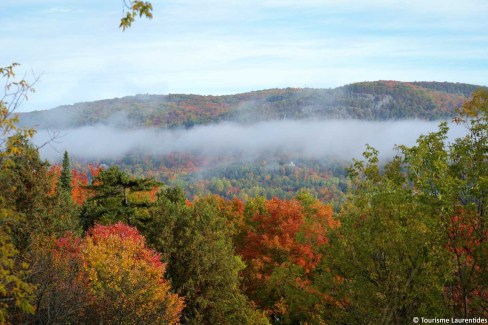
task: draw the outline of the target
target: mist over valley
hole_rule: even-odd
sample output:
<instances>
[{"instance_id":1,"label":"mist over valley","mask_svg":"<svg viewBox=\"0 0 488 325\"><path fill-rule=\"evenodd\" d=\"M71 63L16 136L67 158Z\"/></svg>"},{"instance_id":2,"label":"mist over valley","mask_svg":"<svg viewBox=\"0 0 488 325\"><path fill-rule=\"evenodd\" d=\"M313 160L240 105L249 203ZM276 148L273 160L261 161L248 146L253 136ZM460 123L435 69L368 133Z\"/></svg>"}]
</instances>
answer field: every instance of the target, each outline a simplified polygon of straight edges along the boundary
<instances>
[{"instance_id":1,"label":"mist over valley","mask_svg":"<svg viewBox=\"0 0 488 325\"><path fill-rule=\"evenodd\" d=\"M167 184L182 186L190 197L214 193L230 198L237 196L243 198L259 195L291 198L301 189L307 189L322 199L328 197L327 191L340 189L345 192L347 185L345 170L356 159L360 159L368 144L379 150L382 164L397 154L396 145L413 146L420 135L436 131L440 122L445 121L450 125L449 141L464 134L464 128L450 122L457 109L476 86L464 84L416 82L379 81L357 83L333 89L271 89L227 96L174 95L140 95L59 107L51 110L30 112L20 116L21 125L38 129L33 142L38 145L49 143L40 149L41 156L53 163L59 163L66 149L79 169L87 171L87 164L118 165L135 176L151 175ZM336 192L335 197L343 195Z\"/></svg>"},{"instance_id":2,"label":"mist over valley","mask_svg":"<svg viewBox=\"0 0 488 325\"><path fill-rule=\"evenodd\" d=\"M414 144L419 135L437 130L439 121L406 120L396 121L325 120L278 120L245 125L228 122L194 127L187 129L124 129L108 125L85 126L78 128L57 130L57 139L40 149L41 156L52 162L59 162L63 151L67 150L74 158L90 161L106 161L121 160L127 155L134 152L141 155L161 156L188 153L209 158L228 157L235 157L241 160L249 161L265 157L269 159L283 157L314 160L331 159L347 162L360 157L367 144L377 148L385 159L391 158L395 153L394 146L402 144L410 146ZM48 142L53 133L48 130L38 130L33 142L39 145ZM463 128L450 122L450 139L463 135Z\"/></svg>"}]
</instances>

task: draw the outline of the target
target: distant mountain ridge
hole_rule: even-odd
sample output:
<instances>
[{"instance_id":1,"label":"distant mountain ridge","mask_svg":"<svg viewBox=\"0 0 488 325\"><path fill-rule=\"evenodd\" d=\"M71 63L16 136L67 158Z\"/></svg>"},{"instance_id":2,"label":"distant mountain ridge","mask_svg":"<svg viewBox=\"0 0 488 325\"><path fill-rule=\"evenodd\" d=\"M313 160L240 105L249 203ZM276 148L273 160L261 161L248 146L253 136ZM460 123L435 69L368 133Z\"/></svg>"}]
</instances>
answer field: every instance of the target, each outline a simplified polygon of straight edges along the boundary
<instances>
[{"instance_id":1,"label":"distant mountain ridge","mask_svg":"<svg viewBox=\"0 0 488 325\"><path fill-rule=\"evenodd\" d=\"M47 128L58 129L73 128L98 124L107 124L123 128L135 128L148 127L165 128L184 127L228 121L240 123L252 123L265 120L318 118L323 119L354 119L371 120L416 119L433 120L451 117L473 91L481 86L460 83L438 82L417 82L376 81L355 83L332 89L291 88L281 89L270 89L232 95L212 96L176 94L164 95L140 95L61 106L50 110L25 113L20 114L21 125L43 129Z\"/></svg>"}]
</instances>

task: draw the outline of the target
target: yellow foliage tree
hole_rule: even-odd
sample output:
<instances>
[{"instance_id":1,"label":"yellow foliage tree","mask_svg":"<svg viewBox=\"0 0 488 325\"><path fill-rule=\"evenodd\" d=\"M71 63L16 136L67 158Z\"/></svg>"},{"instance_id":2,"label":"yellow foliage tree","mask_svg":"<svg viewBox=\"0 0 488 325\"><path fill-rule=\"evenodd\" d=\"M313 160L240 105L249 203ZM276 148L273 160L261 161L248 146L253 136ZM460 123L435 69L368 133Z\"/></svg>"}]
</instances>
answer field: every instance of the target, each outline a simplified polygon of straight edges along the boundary
<instances>
[{"instance_id":1,"label":"yellow foliage tree","mask_svg":"<svg viewBox=\"0 0 488 325\"><path fill-rule=\"evenodd\" d=\"M162 263L158 253L146 247L144 237L134 228L121 223L108 226L98 225L91 229L86 237L79 243L79 247L69 247L77 242L67 237L58 240L58 245L60 252L75 252L74 257L80 259L83 266L81 272L89 288L94 301L87 316L87 322L115 324L178 324L184 300L170 291L170 284L164 277L166 264Z\"/></svg>"},{"instance_id":2,"label":"yellow foliage tree","mask_svg":"<svg viewBox=\"0 0 488 325\"><path fill-rule=\"evenodd\" d=\"M7 203L5 193L0 190L0 324L14 322L15 315L19 312L34 313L34 308L31 303L35 286L27 282L28 266L25 262L20 262L18 249L15 245L12 234L22 216ZM23 151L22 140L32 136L34 131L30 129L21 129L15 124L19 121L14 111L26 97L26 94L32 90L31 86L24 80L17 81L13 80L15 76L14 69L19 64L15 63L6 67L0 67L0 77L5 83L3 93L0 97L0 184L5 184L6 172L13 164L12 157L22 155Z\"/></svg>"}]
</instances>

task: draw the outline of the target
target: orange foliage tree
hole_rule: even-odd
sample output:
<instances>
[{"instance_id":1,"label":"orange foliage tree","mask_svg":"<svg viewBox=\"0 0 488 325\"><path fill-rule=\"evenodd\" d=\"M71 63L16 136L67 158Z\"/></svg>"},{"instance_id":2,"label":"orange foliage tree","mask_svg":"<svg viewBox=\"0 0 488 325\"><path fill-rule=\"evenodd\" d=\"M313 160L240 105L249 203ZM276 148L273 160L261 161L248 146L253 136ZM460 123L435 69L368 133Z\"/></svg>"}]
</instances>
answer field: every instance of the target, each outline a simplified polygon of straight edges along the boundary
<instances>
[{"instance_id":1,"label":"orange foliage tree","mask_svg":"<svg viewBox=\"0 0 488 325\"><path fill-rule=\"evenodd\" d=\"M73 169L72 172L72 198L75 203L80 207L89 196L89 191L85 188L88 184L88 176L83 172Z\"/></svg>"},{"instance_id":2,"label":"orange foliage tree","mask_svg":"<svg viewBox=\"0 0 488 325\"><path fill-rule=\"evenodd\" d=\"M77 170L78 169L71 169L71 197L74 203L75 203L80 207L84 202L90 196L90 192L87 188L89 182L89 178L86 172ZM54 164L50 167L49 172L50 177L51 175L50 184L50 190L49 194L54 195L56 191L59 181L61 174L61 165ZM101 170L101 167L94 167L91 163L89 166L90 172L93 177L97 176Z\"/></svg>"},{"instance_id":3,"label":"orange foliage tree","mask_svg":"<svg viewBox=\"0 0 488 325\"><path fill-rule=\"evenodd\" d=\"M324 205L307 193L300 193L295 200L282 200L275 198L268 200L258 198L248 202L245 213L246 223L244 234L241 239L237 240L239 252L248 266L243 272L246 292L256 303L266 310L269 316L284 322L298 322L317 321L315 311L327 297L315 290L313 283L313 271L321 260L320 248L327 244L327 230L337 226L337 222L332 219L332 209L328 206Z\"/></svg>"},{"instance_id":4,"label":"orange foliage tree","mask_svg":"<svg viewBox=\"0 0 488 325\"><path fill-rule=\"evenodd\" d=\"M57 240L56 252L66 259L76 260L81 267L79 271L80 283L86 283L93 302L89 312L85 313L88 322L104 322L122 324L140 324L153 323L178 324L184 300L171 292L170 284L164 277L166 265L161 262L160 255L146 246L145 239L136 228L128 226L122 223L118 223L108 226L97 225L87 232L87 236L80 240L74 240L70 235Z\"/></svg>"},{"instance_id":5,"label":"orange foliage tree","mask_svg":"<svg viewBox=\"0 0 488 325\"><path fill-rule=\"evenodd\" d=\"M488 300L488 289L484 282L483 277L486 277L486 265L483 258L488 252L488 245L486 245L486 238L488 238L488 232L484 227L482 219L477 216L475 212L459 207L454 216L450 218L447 249L454 255L455 273L457 281L447 288L447 293L458 307L458 309L463 310L465 315L476 314Z\"/></svg>"}]
</instances>

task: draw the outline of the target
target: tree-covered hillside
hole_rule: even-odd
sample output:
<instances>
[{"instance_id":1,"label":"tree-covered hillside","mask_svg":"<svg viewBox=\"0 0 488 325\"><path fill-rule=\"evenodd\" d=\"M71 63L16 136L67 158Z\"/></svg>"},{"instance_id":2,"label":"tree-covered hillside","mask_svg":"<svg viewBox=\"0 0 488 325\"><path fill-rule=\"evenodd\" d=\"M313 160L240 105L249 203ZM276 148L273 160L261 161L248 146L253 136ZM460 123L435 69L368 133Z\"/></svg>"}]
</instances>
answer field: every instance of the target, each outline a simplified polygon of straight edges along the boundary
<instances>
[{"instance_id":1,"label":"tree-covered hillside","mask_svg":"<svg viewBox=\"0 0 488 325\"><path fill-rule=\"evenodd\" d=\"M247 125L269 120L347 119L370 120L396 120L412 118L430 120L453 117L455 109L460 106L477 86L457 83L377 81L356 83L334 89L271 89L224 96L174 95L142 95L64 106L50 110L33 112L21 115L21 122L25 125L39 129L64 129L95 125L108 125L113 129L123 130L122 135L128 129L155 129L190 128L197 125L213 124L228 121ZM319 158L313 159L302 157L298 153L267 151L252 159L231 150L217 154L213 153L175 152L161 154L155 149L163 146L146 133L144 142L151 143L152 149L136 146L131 150L112 158L95 157L89 158L73 149L71 153L76 170L89 173L88 164L118 165L125 171L138 177L151 176L166 184L183 188L190 199L213 193L229 199L236 197L245 201L259 194L267 198L278 197L289 200L301 189L306 189L318 198L332 203L337 209L343 200L347 185L344 171L353 155L341 160ZM121 143L119 137L110 134L100 135ZM61 138L58 146L60 151L66 145L65 138ZM78 141L91 142L87 137L88 130ZM361 139L361 147L367 141ZM241 137L236 143L244 141Z\"/></svg>"},{"instance_id":2,"label":"tree-covered hillside","mask_svg":"<svg viewBox=\"0 0 488 325\"><path fill-rule=\"evenodd\" d=\"M52 110L31 112L21 115L21 124L38 128L52 128L57 129L70 128L96 124L108 124L125 128L155 127L160 128L185 127L227 121L250 123L266 120L319 118L380 120L413 118L431 120L453 116L455 108L460 106L477 86L457 83L377 81L356 83L333 89L304 89L292 88L263 90L233 95L211 96L173 94L167 95L138 95L58 107Z\"/></svg>"},{"instance_id":3,"label":"tree-covered hillside","mask_svg":"<svg viewBox=\"0 0 488 325\"><path fill-rule=\"evenodd\" d=\"M262 168L229 169L227 180L211 179L213 192L226 196L240 185L232 182L236 179L265 181L278 190L296 192L286 199L262 197L260 191L245 193L248 197L226 199L219 195L197 194L190 200L179 187L165 185L150 177L136 177L123 171L119 165L90 167L90 175L73 168L68 152L63 155L63 166L51 165L40 158L39 150L30 142L35 130L18 128L14 113L16 100L31 89L26 82L9 83L14 74L13 66L0 69L14 91L9 101L0 101L0 324L247 324L251 325L332 324L409 324L422 318L422 323L435 323L435 319L455 319L455 323L483 323L488 309L488 238L486 209L488 181L488 90L476 90L454 119L467 133L447 143L449 125L443 121L437 130L420 136L413 146L401 145L397 156L386 162L380 162L377 149L368 146L361 159L356 160L336 187L346 191L344 197L333 192L318 199L312 192L294 189L293 181L316 182L325 188L337 181L318 166L314 168L297 161L275 166L263 162ZM183 158L187 169L191 170L191 160ZM280 170L274 174L261 172L273 169ZM331 204L341 206L335 212Z\"/></svg>"}]
</instances>

